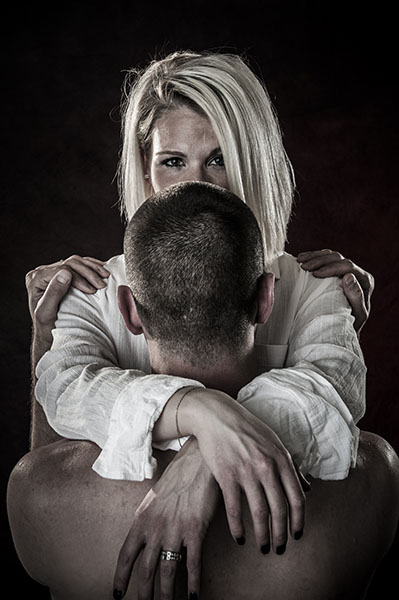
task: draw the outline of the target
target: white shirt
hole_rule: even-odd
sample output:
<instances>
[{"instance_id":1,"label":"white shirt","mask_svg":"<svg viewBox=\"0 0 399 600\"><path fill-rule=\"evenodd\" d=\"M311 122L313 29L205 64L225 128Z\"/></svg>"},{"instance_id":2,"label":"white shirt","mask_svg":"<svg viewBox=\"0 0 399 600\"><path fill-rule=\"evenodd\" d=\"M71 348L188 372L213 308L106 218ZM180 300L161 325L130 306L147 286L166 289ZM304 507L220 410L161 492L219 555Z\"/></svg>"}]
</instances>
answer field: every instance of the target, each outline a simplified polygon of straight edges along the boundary
<instances>
[{"instance_id":1,"label":"white shirt","mask_svg":"<svg viewBox=\"0 0 399 600\"><path fill-rule=\"evenodd\" d=\"M256 346L259 376L240 390L237 400L274 430L303 472L322 479L344 479L356 459L359 431L355 424L364 415L366 367L354 328L351 310L342 290L341 280L334 278L319 279L301 269L294 257L284 253L271 267L276 277L274 306L267 324L257 327ZM61 303L51 348L38 363L36 395L52 428L62 436L73 439L88 439L98 444L102 450L92 468L101 476L114 479L141 480L152 477L157 465L152 453L152 429L166 402L182 386L203 384L192 380L173 376L151 374L148 350L144 336L134 336L127 330L117 304L117 286L127 284L123 255L111 258L105 265L111 274L107 281L107 287L90 296L72 288ZM179 449L178 441L174 440L157 447Z\"/></svg>"}]
</instances>

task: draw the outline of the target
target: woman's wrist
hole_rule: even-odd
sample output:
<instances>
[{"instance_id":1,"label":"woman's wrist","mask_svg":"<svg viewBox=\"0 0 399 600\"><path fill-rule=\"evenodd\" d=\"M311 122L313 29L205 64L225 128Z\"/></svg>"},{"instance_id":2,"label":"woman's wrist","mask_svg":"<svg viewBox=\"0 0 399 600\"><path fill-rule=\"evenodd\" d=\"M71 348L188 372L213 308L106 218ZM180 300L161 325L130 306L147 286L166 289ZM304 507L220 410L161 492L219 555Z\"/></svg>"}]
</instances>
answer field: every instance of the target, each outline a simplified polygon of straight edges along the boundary
<instances>
[{"instance_id":1,"label":"woman's wrist","mask_svg":"<svg viewBox=\"0 0 399 600\"><path fill-rule=\"evenodd\" d=\"M198 388L192 387L184 387L177 390L169 399L165 405L161 414L155 423L152 434L153 441L158 442L162 442L192 435L193 433L193 425L196 415L192 413L195 406L190 404L190 409L185 416L184 420L181 419L182 408L186 401L187 397L191 391Z\"/></svg>"},{"instance_id":2,"label":"woman's wrist","mask_svg":"<svg viewBox=\"0 0 399 600\"><path fill-rule=\"evenodd\" d=\"M209 430L216 415L221 407L227 403L235 401L222 391L207 388L197 387L187 391L182 398L177 410L176 416L179 430L183 436L192 435L198 438L204 428Z\"/></svg>"},{"instance_id":3,"label":"woman's wrist","mask_svg":"<svg viewBox=\"0 0 399 600\"><path fill-rule=\"evenodd\" d=\"M226 406L235 401L232 398L219 390L209 389L202 387L188 387L181 388L174 393L165 405L163 410L160 416L155 423L152 434L153 441L157 442L161 442L182 437L193 436L198 437L204 429L207 430L211 429L218 415L222 416L226 414Z\"/></svg>"},{"instance_id":4,"label":"woman's wrist","mask_svg":"<svg viewBox=\"0 0 399 600\"><path fill-rule=\"evenodd\" d=\"M186 387L179 390L177 399L176 400L175 419L176 431L177 437L195 436L196 426L197 420L201 418L201 408L200 404L201 400L201 392L203 392L205 388L199 387Z\"/></svg>"}]
</instances>

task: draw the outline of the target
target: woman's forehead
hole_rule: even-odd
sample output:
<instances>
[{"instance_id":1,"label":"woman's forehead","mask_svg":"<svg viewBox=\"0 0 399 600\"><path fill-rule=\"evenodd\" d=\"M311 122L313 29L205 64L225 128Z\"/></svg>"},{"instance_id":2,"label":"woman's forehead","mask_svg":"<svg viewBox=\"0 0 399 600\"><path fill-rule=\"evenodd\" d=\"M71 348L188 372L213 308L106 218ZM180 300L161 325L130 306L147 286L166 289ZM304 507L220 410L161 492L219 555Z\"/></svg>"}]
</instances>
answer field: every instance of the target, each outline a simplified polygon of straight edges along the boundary
<instances>
[{"instance_id":1,"label":"woman's forehead","mask_svg":"<svg viewBox=\"0 0 399 600\"><path fill-rule=\"evenodd\" d=\"M189 149L195 144L202 146L218 146L218 141L209 119L188 107L183 106L165 111L154 125L152 136L152 145L154 152L161 150L176 150Z\"/></svg>"}]
</instances>

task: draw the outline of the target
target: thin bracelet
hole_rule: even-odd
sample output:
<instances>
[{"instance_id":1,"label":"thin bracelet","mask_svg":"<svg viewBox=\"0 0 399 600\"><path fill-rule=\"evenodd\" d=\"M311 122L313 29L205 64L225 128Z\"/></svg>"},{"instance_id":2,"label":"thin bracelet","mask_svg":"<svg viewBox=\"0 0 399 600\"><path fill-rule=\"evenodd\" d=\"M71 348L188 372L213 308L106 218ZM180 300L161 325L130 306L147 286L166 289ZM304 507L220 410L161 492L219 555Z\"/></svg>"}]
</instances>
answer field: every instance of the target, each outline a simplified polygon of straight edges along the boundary
<instances>
[{"instance_id":1,"label":"thin bracelet","mask_svg":"<svg viewBox=\"0 0 399 600\"><path fill-rule=\"evenodd\" d=\"M176 407L175 416L176 429L178 438L177 438L181 449L182 445L179 438L183 437L180 431L178 423L178 411L181 403L184 398L188 393L194 389L196 389L196 386L191 386L193 387L188 388L185 392L181 397Z\"/></svg>"}]
</instances>

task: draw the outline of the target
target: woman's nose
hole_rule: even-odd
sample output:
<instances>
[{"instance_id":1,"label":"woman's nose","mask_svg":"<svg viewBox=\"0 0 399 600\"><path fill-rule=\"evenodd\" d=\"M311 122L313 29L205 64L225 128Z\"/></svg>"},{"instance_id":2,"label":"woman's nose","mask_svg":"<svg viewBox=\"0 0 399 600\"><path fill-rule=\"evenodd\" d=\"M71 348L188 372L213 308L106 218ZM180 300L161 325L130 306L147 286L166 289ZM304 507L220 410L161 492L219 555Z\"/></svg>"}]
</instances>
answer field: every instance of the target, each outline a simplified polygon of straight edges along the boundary
<instances>
[{"instance_id":1,"label":"woman's nose","mask_svg":"<svg viewBox=\"0 0 399 600\"><path fill-rule=\"evenodd\" d=\"M182 181L199 181L210 182L209 175L206 169L199 166L194 166L184 171L184 175L183 176Z\"/></svg>"}]
</instances>

